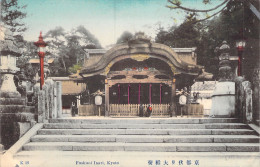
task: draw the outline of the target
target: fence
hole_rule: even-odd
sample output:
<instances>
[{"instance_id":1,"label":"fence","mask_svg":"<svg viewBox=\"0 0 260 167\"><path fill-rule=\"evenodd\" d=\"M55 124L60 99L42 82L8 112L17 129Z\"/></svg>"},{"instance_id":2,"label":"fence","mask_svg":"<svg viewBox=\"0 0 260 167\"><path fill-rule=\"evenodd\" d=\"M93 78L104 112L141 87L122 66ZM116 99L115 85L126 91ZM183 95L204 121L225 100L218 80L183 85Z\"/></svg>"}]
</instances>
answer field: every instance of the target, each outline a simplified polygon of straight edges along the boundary
<instances>
[{"instance_id":1,"label":"fence","mask_svg":"<svg viewBox=\"0 0 260 167\"><path fill-rule=\"evenodd\" d=\"M109 107L109 115L112 116L139 116L139 104L110 104ZM170 106L169 104L151 104L152 110L152 112L151 116L169 116ZM147 114L147 108L149 104L143 104L143 113L145 117Z\"/></svg>"}]
</instances>

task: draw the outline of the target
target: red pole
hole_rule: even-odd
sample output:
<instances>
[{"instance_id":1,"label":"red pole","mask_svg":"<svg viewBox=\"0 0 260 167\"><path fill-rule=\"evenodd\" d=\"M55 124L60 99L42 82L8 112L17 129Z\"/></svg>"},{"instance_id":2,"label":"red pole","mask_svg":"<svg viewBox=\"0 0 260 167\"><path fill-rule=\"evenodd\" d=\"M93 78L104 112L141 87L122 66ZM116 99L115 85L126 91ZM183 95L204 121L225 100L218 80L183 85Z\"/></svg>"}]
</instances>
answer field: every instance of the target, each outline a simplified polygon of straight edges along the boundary
<instances>
[{"instance_id":1,"label":"red pole","mask_svg":"<svg viewBox=\"0 0 260 167\"><path fill-rule=\"evenodd\" d=\"M130 104L130 97L129 99L130 95L130 83L128 86L128 104Z\"/></svg>"},{"instance_id":2,"label":"red pole","mask_svg":"<svg viewBox=\"0 0 260 167\"><path fill-rule=\"evenodd\" d=\"M40 88L42 91L42 87L44 83L44 60L45 52L43 50L47 45L48 44L43 41L42 32L40 32L39 40L36 42L34 42L34 46L35 44L39 49L38 55L40 59Z\"/></svg>"},{"instance_id":3,"label":"red pole","mask_svg":"<svg viewBox=\"0 0 260 167\"><path fill-rule=\"evenodd\" d=\"M149 94L150 104L152 104L152 94L151 90L152 88L152 84L150 84L149 89Z\"/></svg>"},{"instance_id":4,"label":"red pole","mask_svg":"<svg viewBox=\"0 0 260 167\"><path fill-rule=\"evenodd\" d=\"M39 52L38 54L40 58L40 88L42 91L42 87L44 84L44 59L45 53L43 52Z\"/></svg>"},{"instance_id":5,"label":"red pole","mask_svg":"<svg viewBox=\"0 0 260 167\"><path fill-rule=\"evenodd\" d=\"M120 84L118 84L118 104L120 104Z\"/></svg>"},{"instance_id":6,"label":"red pole","mask_svg":"<svg viewBox=\"0 0 260 167\"><path fill-rule=\"evenodd\" d=\"M138 97L138 104L140 104L140 94L141 84L139 84Z\"/></svg>"},{"instance_id":7,"label":"red pole","mask_svg":"<svg viewBox=\"0 0 260 167\"><path fill-rule=\"evenodd\" d=\"M160 103L161 105L162 97L162 84L160 84Z\"/></svg>"},{"instance_id":8,"label":"red pole","mask_svg":"<svg viewBox=\"0 0 260 167\"><path fill-rule=\"evenodd\" d=\"M237 71L238 69L237 74L239 76L243 75L242 74L242 51L238 51L238 68Z\"/></svg>"}]
</instances>

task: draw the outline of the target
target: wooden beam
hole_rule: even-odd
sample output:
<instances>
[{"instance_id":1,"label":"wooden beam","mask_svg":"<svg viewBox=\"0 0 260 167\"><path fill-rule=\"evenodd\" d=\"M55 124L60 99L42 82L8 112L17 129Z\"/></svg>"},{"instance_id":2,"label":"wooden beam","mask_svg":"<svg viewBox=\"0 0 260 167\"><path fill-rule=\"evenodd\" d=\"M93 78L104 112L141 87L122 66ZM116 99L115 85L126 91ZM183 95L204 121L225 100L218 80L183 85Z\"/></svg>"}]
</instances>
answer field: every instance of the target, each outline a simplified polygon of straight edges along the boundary
<instances>
[{"instance_id":1,"label":"wooden beam","mask_svg":"<svg viewBox=\"0 0 260 167\"><path fill-rule=\"evenodd\" d=\"M176 108L177 110L176 103L176 85L175 81L177 80L173 79L172 81L171 92L171 102L170 109L171 115L172 117L176 116Z\"/></svg>"},{"instance_id":2,"label":"wooden beam","mask_svg":"<svg viewBox=\"0 0 260 167\"><path fill-rule=\"evenodd\" d=\"M109 115L109 87L107 79L105 82L105 116L108 117Z\"/></svg>"},{"instance_id":3,"label":"wooden beam","mask_svg":"<svg viewBox=\"0 0 260 167\"><path fill-rule=\"evenodd\" d=\"M172 81L168 79L155 79L157 78L151 79L136 79L132 78L128 79L127 78L125 79L120 79L112 80L108 80L108 83L110 86L118 83L122 84L127 83L164 83L168 85L172 85Z\"/></svg>"},{"instance_id":4,"label":"wooden beam","mask_svg":"<svg viewBox=\"0 0 260 167\"><path fill-rule=\"evenodd\" d=\"M158 70L152 71L141 71L135 70L137 71L110 71L108 74L108 78L109 78L119 75L131 76L138 75L147 75L149 76L154 75L152 76L159 75L165 75L170 77L168 73L159 71Z\"/></svg>"}]
</instances>

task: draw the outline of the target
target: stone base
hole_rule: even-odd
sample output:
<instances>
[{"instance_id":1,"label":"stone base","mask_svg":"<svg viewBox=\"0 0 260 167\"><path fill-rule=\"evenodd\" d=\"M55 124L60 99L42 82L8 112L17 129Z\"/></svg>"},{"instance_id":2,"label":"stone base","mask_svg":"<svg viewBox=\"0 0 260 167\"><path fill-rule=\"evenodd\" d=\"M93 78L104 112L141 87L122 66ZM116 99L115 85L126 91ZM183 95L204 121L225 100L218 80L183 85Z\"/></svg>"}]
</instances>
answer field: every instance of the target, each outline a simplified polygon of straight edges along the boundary
<instances>
[{"instance_id":1,"label":"stone base","mask_svg":"<svg viewBox=\"0 0 260 167\"><path fill-rule=\"evenodd\" d=\"M4 147L1 143L0 146L0 154L4 151Z\"/></svg>"},{"instance_id":2,"label":"stone base","mask_svg":"<svg viewBox=\"0 0 260 167\"><path fill-rule=\"evenodd\" d=\"M1 93L0 91L0 97L5 98L20 98L21 96L21 95L18 91L16 92L6 92L2 91Z\"/></svg>"},{"instance_id":3,"label":"stone base","mask_svg":"<svg viewBox=\"0 0 260 167\"><path fill-rule=\"evenodd\" d=\"M0 105L25 105L25 99L19 98L4 98L0 97Z\"/></svg>"},{"instance_id":4,"label":"stone base","mask_svg":"<svg viewBox=\"0 0 260 167\"><path fill-rule=\"evenodd\" d=\"M235 83L233 82L218 82L216 85L216 87L212 96L212 105L210 114L211 116L227 118L227 117L231 117L235 115Z\"/></svg>"},{"instance_id":5,"label":"stone base","mask_svg":"<svg viewBox=\"0 0 260 167\"><path fill-rule=\"evenodd\" d=\"M3 145L6 150L10 148L14 143L18 141L20 137L24 135L31 127L31 123L29 122L10 122L8 123L1 123L1 140ZM1 152L1 148L0 149ZM1 144L0 146L1 147Z\"/></svg>"},{"instance_id":6,"label":"stone base","mask_svg":"<svg viewBox=\"0 0 260 167\"><path fill-rule=\"evenodd\" d=\"M23 105L0 105L0 112L1 110L0 117L0 122L1 140L1 144L3 144L5 149L8 149L29 129L27 128L31 126L30 122L35 120L35 116L34 107L30 107ZM8 99L7 101L3 100L3 101L8 102ZM15 99L11 99L11 101L13 100Z\"/></svg>"}]
</instances>

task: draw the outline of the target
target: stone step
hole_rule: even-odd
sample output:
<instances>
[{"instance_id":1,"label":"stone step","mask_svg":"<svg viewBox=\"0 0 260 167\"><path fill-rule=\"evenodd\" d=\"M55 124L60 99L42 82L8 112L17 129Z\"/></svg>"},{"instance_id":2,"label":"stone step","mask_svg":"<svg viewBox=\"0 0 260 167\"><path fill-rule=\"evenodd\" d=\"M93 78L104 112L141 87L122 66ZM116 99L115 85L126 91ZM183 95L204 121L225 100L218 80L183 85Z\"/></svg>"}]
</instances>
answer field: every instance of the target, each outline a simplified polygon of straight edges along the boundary
<instances>
[{"instance_id":1,"label":"stone step","mask_svg":"<svg viewBox=\"0 0 260 167\"><path fill-rule=\"evenodd\" d=\"M193 124L212 123L238 123L239 121L238 119L232 118L152 118L152 119L144 117L132 118L103 118L105 117L97 118L90 118L87 117L83 118L76 118L54 119L50 119L49 122L52 123L71 123L76 124L74 123L87 124Z\"/></svg>"},{"instance_id":2,"label":"stone step","mask_svg":"<svg viewBox=\"0 0 260 167\"><path fill-rule=\"evenodd\" d=\"M259 143L260 138L258 136L252 135L200 135L196 136L192 135L159 135L155 136L147 135L37 135L31 138L32 143L33 142L113 142L136 143Z\"/></svg>"},{"instance_id":3,"label":"stone step","mask_svg":"<svg viewBox=\"0 0 260 167\"><path fill-rule=\"evenodd\" d=\"M208 124L210 123L200 124L75 124L55 123L49 123L44 125L45 130L46 129L237 129L248 128L248 125L240 123L216 123Z\"/></svg>"},{"instance_id":4,"label":"stone step","mask_svg":"<svg viewBox=\"0 0 260 167\"><path fill-rule=\"evenodd\" d=\"M38 167L42 167L44 163L44 167L69 167L80 166L93 167L98 166L102 167L106 166L125 167L138 167L161 166L159 167L167 166L171 167L178 166L193 166L212 167L214 164L214 167L228 167L233 166L248 167L246 166L254 167L258 167L260 160L260 154L257 152L173 152L146 152L124 151L108 152L110 151L50 151L23 151L15 155L14 159L11 159L11 162L18 162L26 160L30 162L29 166ZM107 163L108 161L117 162L120 164L118 165L111 165ZM155 160L160 160L161 164L156 166ZM105 165L97 165L96 162L104 162ZM152 161L154 165L148 165L148 160ZM187 164L187 160L191 160L191 164ZM183 161L183 165L179 165L179 161ZM76 165L77 162L82 162L80 163L84 165ZM164 165L165 160L168 165ZM9 162L6 159L5 162Z\"/></svg>"},{"instance_id":5,"label":"stone step","mask_svg":"<svg viewBox=\"0 0 260 167\"><path fill-rule=\"evenodd\" d=\"M1 113L17 113L23 111L27 110L26 109L26 106L24 105L0 105L0 109Z\"/></svg>"},{"instance_id":6,"label":"stone step","mask_svg":"<svg viewBox=\"0 0 260 167\"><path fill-rule=\"evenodd\" d=\"M0 105L25 105L25 99L21 98L0 98Z\"/></svg>"},{"instance_id":7,"label":"stone step","mask_svg":"<svg viewBox=\"0 0 260 167\"><path fill-rule=\"evenodd\" d=\"M254 130L246 129L109 129L111 130L103 129L40 129L38 132L39 135L254 135L255 131Z\"/></svg>"},{"instance_id":8,"label":"stone step","mask_svg":"<svg viewBox=\"0 0 260 167\"><path fill-rule=\"evenodd\" d=\"M48 150L71 151L138 151L167 152L259 152L260 143L113 143L109 142L103 143L93 143L71 142L32 142L23 146L23 150L28 151L34 151L38 150L39 151Z\"/></svg>"}]
</instances>

